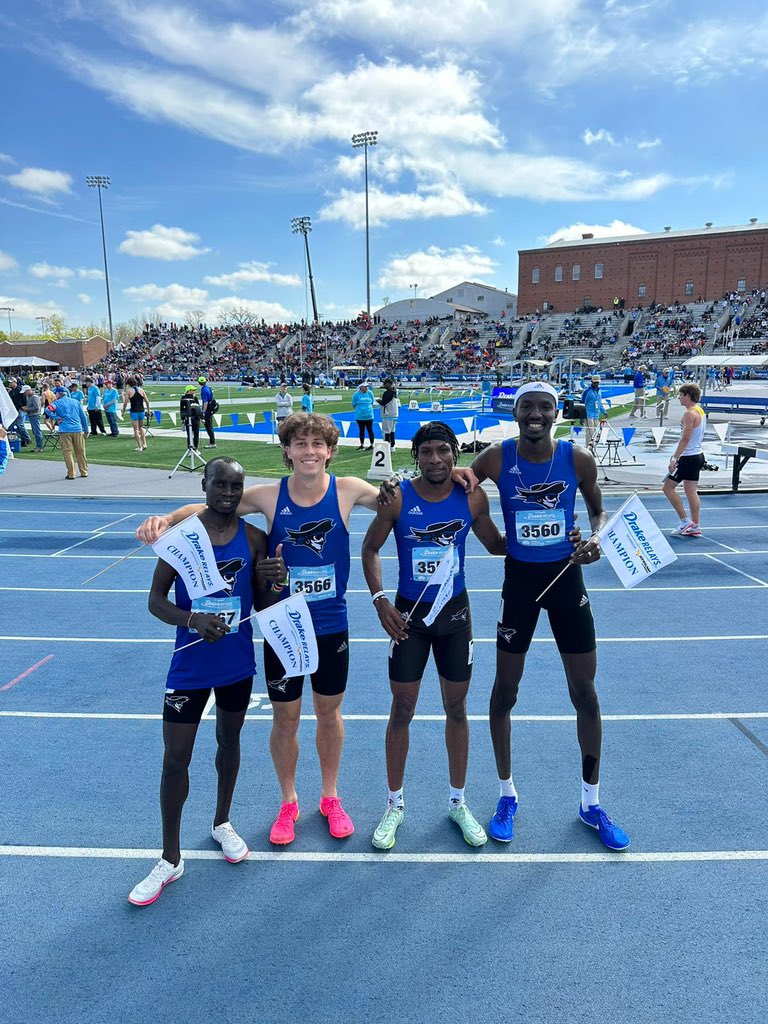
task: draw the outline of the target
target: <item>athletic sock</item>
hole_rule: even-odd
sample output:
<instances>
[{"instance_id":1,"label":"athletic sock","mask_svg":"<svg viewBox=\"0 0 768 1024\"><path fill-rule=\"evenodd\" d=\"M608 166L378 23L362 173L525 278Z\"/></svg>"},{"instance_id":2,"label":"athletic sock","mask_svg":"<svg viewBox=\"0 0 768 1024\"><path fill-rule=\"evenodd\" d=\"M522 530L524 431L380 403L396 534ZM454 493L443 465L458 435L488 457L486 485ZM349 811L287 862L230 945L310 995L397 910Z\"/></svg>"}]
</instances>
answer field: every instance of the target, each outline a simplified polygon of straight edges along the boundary
<instances>
[{"instance_id":1,"label":"athletic sock","mask_svg":"<svg viewBox=\"0 0 768 1024\"><path fill-rule=\"evenodd\" d=\"M500 797L509 797L518 799L518 795L511 776L507 779L499 779L500 789Z\"/></svg>"},{"instance_id":2,"label":"athletic sock","mask_svg":"<svg viewBox=\"0 0 768 1024\"><path fill-rule=\"evenodd\" d=\"M592 784L588 784L582 780L581 793L581 802L582 810L588 811L591 806L599 805L599 782Z\"/></svg>"},{"instance_id":3,"label":"athletic sock","mask_svg":"<svg viewBox=\"0 0 768 1024\"><path fill-rule=\"evenodd\" d=\"M690 524L692 521L690 518L686 517L687 518L680 519L680 524L679 524L681 528L686 526Z\"/></svg>"},{"instance_id":4,"label":"athletic sock","mask_svg":"<svg viewBox=\"0 0 768 1024\"><path fill-rule=\"evenodd\" d=\"M403 792L402 788L396 791L389 791L388 806L396 808L403 809L404 805Z\"/></svg>"},{"instance_id":5,"label":"athletic sock","mask_svg":"<svg viewBox=\"0 0 768 1024\"><path fill-rule=\"evenodd\" d=\"M450 789L449 801L451 806L458 806L464 803L464 787L458 788L451 786Z\"/></svg>"}]
</instances>

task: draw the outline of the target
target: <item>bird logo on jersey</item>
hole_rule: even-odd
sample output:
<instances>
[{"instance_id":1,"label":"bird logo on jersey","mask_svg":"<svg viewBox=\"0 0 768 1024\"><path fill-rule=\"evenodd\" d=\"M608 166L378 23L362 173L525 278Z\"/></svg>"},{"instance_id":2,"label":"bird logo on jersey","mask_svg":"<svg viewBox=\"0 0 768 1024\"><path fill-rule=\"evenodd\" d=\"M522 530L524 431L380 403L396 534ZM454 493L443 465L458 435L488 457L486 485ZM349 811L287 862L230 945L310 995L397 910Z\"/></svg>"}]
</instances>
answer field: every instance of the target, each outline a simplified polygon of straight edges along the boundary
<instances>
[{"instance_id":1,"label":"bird logo on jersey","mask_svg":"<svg viewBox=\"0 0 768 1024\"><path fill-rule=\"evenodd\" d=\"M323 520L306 523L299 530L286 528L289 542L297 546L308 547L320 556L323 551L328 535L335 525L332 519L328 518Z\"/></svg>"},{"instance_id":2,"label":"bird logo on jersey","mask_svg":"<svg viewBox=\"0 0 768 1024\"><path fill-rule=\"evenodd\" d=\"M530 487L517 487L517 494L522 500L536 504L545 509L554 509L559 503L559 498L568 488L568 484L561 480L549 483L545 482L535 484Z\"/></svg>"},{"instance_id":3,"label":"bird logo on jersey","mask_svg":"<svg viewBox=\"0 0 768 1024\"><path fill-rule=\"evenodd\" d=\"M167 694L165 697L165 703L170 707L174 709L177 713L181 713L184 706L189 700L188 696L175 695Z\"/></svg>"},{"instance_id":4,"label":"bird logo on jersey","mask_svg":"<svg viewBox=\"0 0 768 1024\"><path fill-rule=\"evenodd\" d=\"M238 557L217 563L217 567L226 585L225 589L229 595L233 595L237 575L245 565L245 559Z\"/></svg>"},{"instance_id":5,"label":"bird logo on jersey","mask_svg":"<svg viewBox=\"0 0 768 1024\"><path fill-rule=\"evenodd\" d=\"M431 543L446 547L456 542L456 537L466 525L464 520L456 519L451 521L434 524L424 529L411 527L411 537L423 543Z\"/></svg>"}]
</instances>

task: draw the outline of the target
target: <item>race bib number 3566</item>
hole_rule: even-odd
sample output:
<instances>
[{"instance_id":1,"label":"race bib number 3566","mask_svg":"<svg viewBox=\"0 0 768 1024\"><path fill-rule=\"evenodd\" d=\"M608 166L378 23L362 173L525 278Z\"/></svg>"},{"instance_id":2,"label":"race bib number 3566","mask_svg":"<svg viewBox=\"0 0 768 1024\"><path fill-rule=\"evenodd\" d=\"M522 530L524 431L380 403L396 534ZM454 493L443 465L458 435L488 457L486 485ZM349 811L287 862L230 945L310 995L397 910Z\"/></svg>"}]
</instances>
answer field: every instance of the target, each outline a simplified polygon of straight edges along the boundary
<instances>
[{"instance_id":1,"label":"race bib number 3566","mask_svg":"<svg viewBox=\"0 0 768 1024\"><path fill-rule=\"evenodd\" d=\"M303 594L308 602L327 599L336 597L335 566L300 567L292 566L290 570L290 594Z\"/></svg>"}]
</instances>

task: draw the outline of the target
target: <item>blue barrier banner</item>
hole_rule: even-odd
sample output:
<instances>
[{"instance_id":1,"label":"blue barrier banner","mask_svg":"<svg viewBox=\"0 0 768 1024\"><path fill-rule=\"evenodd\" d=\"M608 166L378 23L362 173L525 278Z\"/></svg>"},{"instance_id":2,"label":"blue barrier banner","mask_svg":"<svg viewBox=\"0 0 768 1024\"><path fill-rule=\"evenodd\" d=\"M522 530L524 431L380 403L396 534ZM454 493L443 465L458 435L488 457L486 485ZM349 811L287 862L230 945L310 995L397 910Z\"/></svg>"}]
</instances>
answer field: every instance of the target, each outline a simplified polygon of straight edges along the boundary
<instances>
[{"instance_id":1,"label":"blue barrier banner","mask_svg":"<svg viewBox=\"0 0 768 1024\"><path fill-rule=\"evenodd\" d=\"M636 431L636 427L622 427L622 433L625 447L629 445Z\"/></svg>"}]
</instances>

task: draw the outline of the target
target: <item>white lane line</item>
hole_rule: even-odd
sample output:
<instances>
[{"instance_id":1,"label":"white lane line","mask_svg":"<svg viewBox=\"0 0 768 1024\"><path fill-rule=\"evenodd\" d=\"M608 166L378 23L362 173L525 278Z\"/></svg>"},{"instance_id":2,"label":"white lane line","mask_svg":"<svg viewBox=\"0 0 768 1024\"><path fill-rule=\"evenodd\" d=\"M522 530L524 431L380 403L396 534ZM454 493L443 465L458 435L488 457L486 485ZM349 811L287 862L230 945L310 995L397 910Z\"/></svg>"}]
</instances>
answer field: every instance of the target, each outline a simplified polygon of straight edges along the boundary
<instances>
[{"instance_id":1,"label":"white lane line","mask_svg":"<svg viewBox=\"0 0 768 1024\"><path fill-rule=\"evenodd\" d=\"M768 719L768 712L733 712L683 713L601 714L602 721L613 722L705 721L758 720ZM11 718L140 721L161 721L164 715L157 713L82 712L53 712L20 710L16 711L0 711L0 718ZM576 715L511 715L512 724L539 723L572 723L576 721ZM345 722L386 722L390 719L388 714L343 713ZM416 714L412 721L445 723L445 714ZM247 714L245 721L249 723L272 722L272 713ZM488 715L468 714L467 719L473 722L488 722ZM312 714L300 715L302 721L315 722L317 717Z\"/></svg>"},{"instance_id":2,"label":"white lane line","mask_svg":"<svg viewBox=\"0 0 768 1024\"><path fill-rule=\"evenodd\" d=\"M34 558L52 558L52 554L18 553L0 553L0 558L17 558L26 560ZM83 554L61 556L67 558L114 560L114 554L93 555ZM502 556L466 554L465 560L493 560L502 565ZM734 555L741 556L764 555L768 554L768 549L743 550L733 551ZM706 552L700 551L676 551L678 558L693 557L706 557ZM132 556L131 561L148 560L156 561L156 556L137 555ZM398 555L380 555L382 561L398 561ZM353 557L358 557L359 552L353 552Z\"/></svg>"},{"instance_id":3,"label":"white lane line","mask_svg":"<svg viewBox=\"0 0 768 1024\"><path fill-rule=\"evenodd\" d=\"M209 719L209 714L215 703L215 691L212 689L210 694L206 702L203 712L202 719ZM215 714L213 717L215 720Z\"/></svg>"},{"instance_id":4,"label":"white lane line","mask_svg":"<svg viewBox=\"0 0 768 1024\"><path fill-rule=\"evenodd\" d=\"M706 538L710 541L709 542L714 544L726 550L730 553L738 554L740 550L715 539L711 537Z\"/></svg>"},{"instance_id":5,"label":"white lane line","mask_svg":"<svg viewBox=\"0 0 768 1024\"><path fill-rule=\"evenodd\" d=\"M47 557L55 557L60 556L73 549L94 539L100 539L103 535L102 533L98 532L88 536L83 540L64 548L56 552Z\"/></svg>"},{"instance_id":6,"label":"white lane line","mask_svg":"<svg viewBox=\"0 0 768 1024\"><path fill-rule=\"evenodd\" d=\"M94 588L15 587L0 586L0 592L29 593L113 594L147 594L149 588ZM589 587L589 593L616 593L634 595L650 592L691 592L691 586L644 586L628 589L621 586L611 587ZM755 585L751 584L711 585L696 585L696 591L741 590L761 589L765 584ZM501 580L499 586L494 588L482 588L468 587L468 593L473 594L491 593L499 595L501 591ZM347 589L347 595L360 594L371 596L369 589Z\"/></svg>"},{"instance_id":7,"label":"white lane line","mask_svg":"<svg viewBox=\"0 0 768 1024\"><path fill-rule=\"evenodd\" d=\"M708 554L707 557L713 561L730 569L737 573L750 579L764 587L768 587L768 583L743 571L742 570L723 561L712 554Z\"/></svg>"},{"instance_id":8,"label":"white lane line","mask_svg":"<svg viewBox=\"0 0 768 1024\"><path fill-rule=\"evenodd\" d=\"M0 513L7 513L31 515L60 516L107 516L115 514L115 511L100 511L96 509L90 511L33 509L15 507L6 507L0 506ZM768 505L764 504L732 505L727 504L719 505L713 505L706 501L707 496L704 492L707 513L712 512L721 512L761 510L768 509ZM647 510L652 513L665 513L673 516L674 510L668 505L658 507L646 505ZM372 511L353 510L351 515L372 518L374 514ZM607 510L612 511L612 495L603 495ZM132 514L148 516L153 513L145 508L135 510ZM490 505L500 504L498 497L489 494ZM584 506L580 504L578 508L584 511ZM170 504L170 499L165 499L166 504ZM161 500L157 499L154 504L159 504ZM108 497L102 500L116 500ZM58 501L61 496L55 496ZM144 499L150 501L154 499Z\"/></svg>"},{"instance_id":9,"label":"white lane line","mask_svg":"<svg viewBox=\"0 0 768 1024\"><path fill-rule=\"evenodd\" d=\"M136 513L130 513L109 523L102 527L92 530L93 533L97 532L100 530L108 530L110 527L134 517ZM114 531L119 535L123 535L125 531ZM131 535L129 531L128 535Z\"/></svg>"},{"instance_id":10,"label":"white lane line","mask_svg":"<svg viewBox=\"0 0 768 1024\"><path fill-rule=\"evenodd\" d=\"M694 635L674 636L596 637L596 643L659 643L674 642L737 641L768 640L768 634L730 635ZM10 642L59 643L147 644L171 644L175 642L175 638L126 638L78 637L27 636L0 635L0 641ZM388 636L369 638L349 638L349 644L390 644ZM474 644L496 644L496 637L474 637ZM546 644L556 643L553 637L534 638L531 643ZM254 638L254 644L263 644L263 639Z\"/></svg>"},{"instance_id":11,"label":"white lane line","mask_svg":"<svg viewBox=\"0 0 768 1024\"><path fill-rule=\"evenodd\" d=\"M430 864L481 864L490 865L571 864L687 863L768 860L768 850L715 850L623 852L498 853L480 850L475 853L404 853L386 852L382 853L322 851L251 851L246 863L282 862L287 863L360 863L384 865L395 863ZM12 858L63 858L68 859L157 860L158 849L36 846L0 846L0 856ZM185 860L215 861L224 862L219 850L185 850L181 851Z\"/></svg>"}]
</instances>

